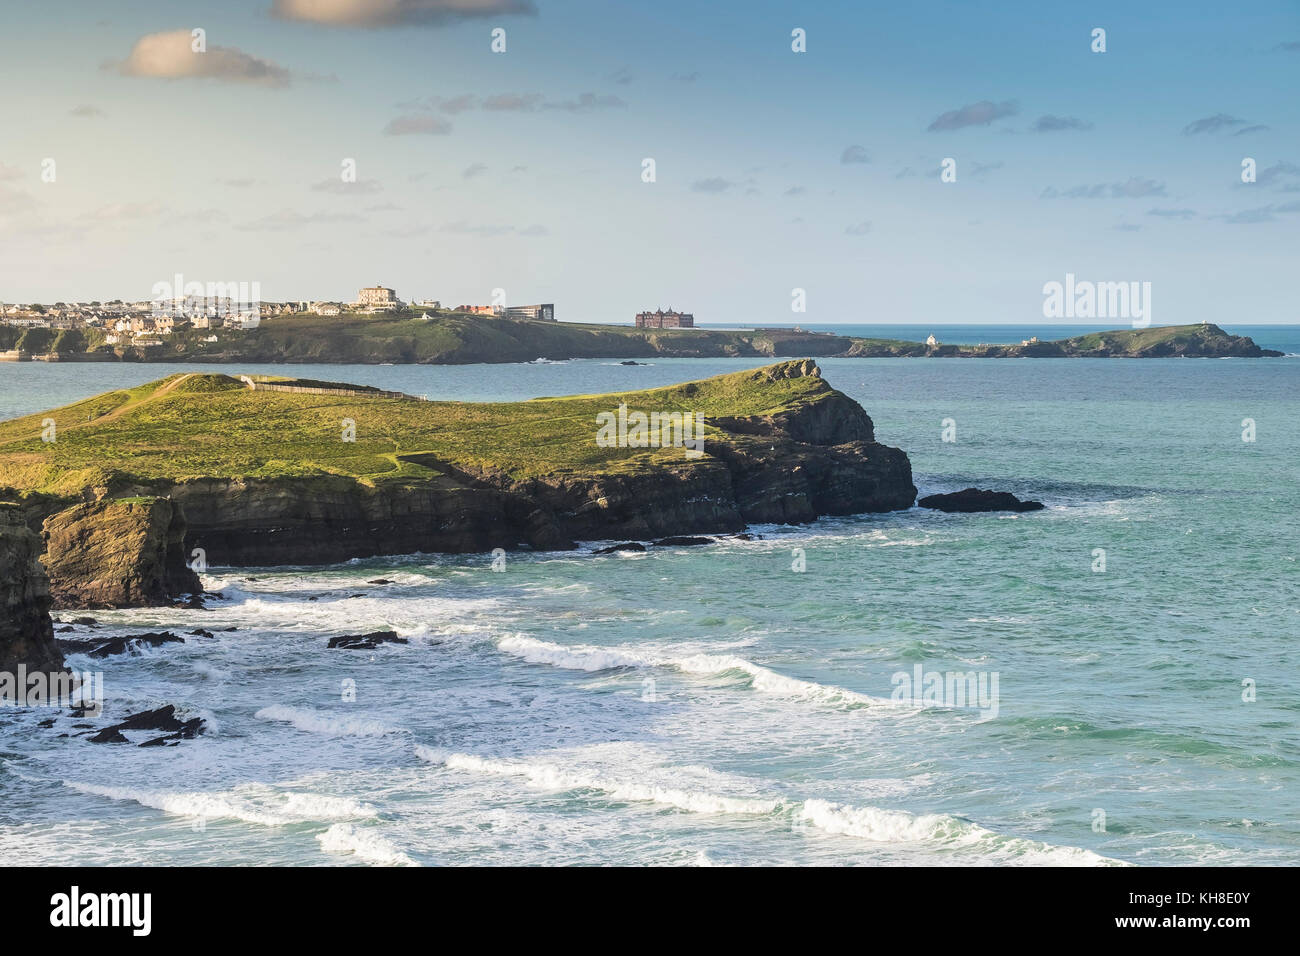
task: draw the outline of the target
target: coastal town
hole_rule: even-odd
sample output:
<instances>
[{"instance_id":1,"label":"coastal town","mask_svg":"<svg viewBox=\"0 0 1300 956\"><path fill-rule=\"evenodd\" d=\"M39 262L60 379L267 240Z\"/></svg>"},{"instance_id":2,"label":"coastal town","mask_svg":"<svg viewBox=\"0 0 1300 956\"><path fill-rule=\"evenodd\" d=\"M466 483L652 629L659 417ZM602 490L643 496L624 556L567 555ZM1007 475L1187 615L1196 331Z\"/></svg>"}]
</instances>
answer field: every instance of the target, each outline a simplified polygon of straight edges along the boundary
<instances>
[{"instance_id":1,"label":"coastal town","mask_svg":"<svg viewBox=\"0 0 1300 956\"><path fill-rule=\"evenodd\" d=\"M184 283L178 275L175 283L160 283L150 298L130 301L122 299L44 303L0 303L0 361L57 360L57 355L133 348L138 350L163 348L179 334L201 332L202 343L220 343L223 333L258 329L263 323L287 316L318 316L322 318L380 316L430 320L441 315L465 315L514 320L556 322L554 303L507 306L503 304L460 304L449 308L436 299L420 298L403 301L394 289L381 285L361 288L353 301L260 301L257 283ZM687 315L684 322L668 321L660 327L693 327L693 318ZM638 314L635 325L643 324Z\"/></svg>"}]
</instances>

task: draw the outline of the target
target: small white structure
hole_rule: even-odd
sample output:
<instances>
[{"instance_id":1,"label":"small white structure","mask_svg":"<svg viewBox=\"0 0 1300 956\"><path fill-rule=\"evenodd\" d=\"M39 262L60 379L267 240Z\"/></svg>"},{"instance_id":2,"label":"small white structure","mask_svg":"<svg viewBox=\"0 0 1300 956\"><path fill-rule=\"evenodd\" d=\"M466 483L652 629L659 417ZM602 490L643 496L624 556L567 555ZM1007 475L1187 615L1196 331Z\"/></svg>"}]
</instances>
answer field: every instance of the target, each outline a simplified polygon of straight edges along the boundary
<instances>
[{"instance_id":1,"label":"small white structure","mask_svg":"<svg viewBox=\"0 0 1300 956\"><path fill-rule=\"evenodd\" d=\"M925 344L929 347L934 347L940 344L936 337L932 334L930 334L925 341Z\"/></svg>"}]
</instances>

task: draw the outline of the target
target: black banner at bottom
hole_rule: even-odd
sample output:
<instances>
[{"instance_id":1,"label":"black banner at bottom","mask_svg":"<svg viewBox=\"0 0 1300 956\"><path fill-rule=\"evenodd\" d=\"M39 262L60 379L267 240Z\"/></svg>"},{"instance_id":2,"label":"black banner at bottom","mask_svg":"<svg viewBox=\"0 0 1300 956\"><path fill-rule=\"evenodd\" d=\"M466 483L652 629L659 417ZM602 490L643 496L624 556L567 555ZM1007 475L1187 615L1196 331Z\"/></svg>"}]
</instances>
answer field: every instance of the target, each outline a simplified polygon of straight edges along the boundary
<instances>
[{"instance_id":1,"label":"black banner at bottom","mask_svg":"<svg viewBox=\"0 0 1300 956\"><path fill-rule=\"evenodd\" d=\"M332 946L404 930L421 939L433 920L446 931L463 919L487 928L497 946L513 932L531 940L566 923L589 939L591 932L673 934L686 928L662 925L691 915L693 937L709 922L722 937L780 924L800 932L819 932L848 919L864 940L889 938L903 926L916 944L955 942L998 939L987 934L1052 933L1047 939L1078 940L1140 938L1145 942L1205 940L1225 946L1281 932L1295 871L1284 869L840 869L819 871L779 869L664 871L647 869L455 869L422 871L348 868L250 869L11 868L6 872L6 939L11 944L33 941L148 943L247 943L249 939L282 936L298 945L318 941ZM963 924L977 934L965 937Z\"/></svg>"}]
</instances>

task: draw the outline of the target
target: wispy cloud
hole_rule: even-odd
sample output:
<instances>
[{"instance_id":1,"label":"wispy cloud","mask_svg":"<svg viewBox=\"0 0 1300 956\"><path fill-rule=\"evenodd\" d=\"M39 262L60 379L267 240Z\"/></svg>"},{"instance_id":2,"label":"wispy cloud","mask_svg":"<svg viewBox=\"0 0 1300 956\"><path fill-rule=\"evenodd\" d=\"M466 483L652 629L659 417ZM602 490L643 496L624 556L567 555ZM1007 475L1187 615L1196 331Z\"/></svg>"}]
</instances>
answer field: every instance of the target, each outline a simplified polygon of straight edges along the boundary
<instances>
[{"instance_id":1,"label":"wispy cloud","mask_svg":"<svg viewBox=\"0 0 1300 956\"><path fill-rule=\"evenodd\" d=\"M626 108L627 104L617 96L608 94L582 93L575 99L560 101L549 101L543 104L543 109L563 110L571 112L591 112L597 110Z\"/></svg>"},{"instance_id":2,"label":"wispy cloud","mask_svg":"<svg viewBox=\"0 0 1300 956\"><path fill-rule=\"evenodd\" d=\"M528 0L273 0L272 14L281 19L306 21L330 26L367 28L413 26L440 26L466 20L512 14L533 15L537 12L534 4Z\"/></svg>"},{"instance_id":3,"label":"wispy cloud","mask_svg":"<svg viewBox=\"0 0 1300 956\"><path fill-rule=\"evenodd\" d=\"M1256 185L1267 187L1293 177L1300 177L1300 165L1283 161L1259 171L1256 178Z\"/></svg>"},{"instance_id":4,"label":"wispy cloud","mask_svg":"<svg viewBox=\"0 0 1300 956\"><path fill-rule=\"evenodd\" d=\"M701 193L718 194L724 193L734 187L736 183L721 177L712 177L693 181L690 187L692 191Z\"/></svg>"},{"instance_id":5,"label":"wispy cloud","mask_svg":"<svg viewBox=\"0 0 1300 956\"><path fill-rule=\"evenodd\" d=\"M1185 135L1212 134L1236 127L1246 125L1246 121L1226 114L1221 113L1194 121L1186 125L1182 131Z\"/></svg>"},{"instance_id":6,"label":"wispy cloud","mask_svg":"<svg viewBox=\"0 0 1300 956\"><path fill-rule=\"evenodd\" d=\"M337 195L361 195L378 193L382 191L384 187L375 179L361 179L351 182L347 182L336 176L327 178L314 184L310 187L312 191L329 193Z\"/></svg>"},{"instance_id":7,"label":"wispy cloud","mask_svg":"<svg viewBox=\"0 0 1300 956\"><path fill-rule=\"evenodd\" d=\"M125 61L106 64L125 76L171 79L194 78L275 87L286 87L290 81L289 71L269 61L254 56L236 48L211 45L201 52L194 51L194 39L190 30L182 29L145 35L138 39Z\"/></svg>"},{"instance_id":8,"label":"wispy cloud","mask_svg":"<svg viewBox=\"0 0 1300 956\"><path fill-rule=\"evenodd\" d=\"M462 170L462 177L466 179L470 179L480 175L486 171L488 167L484 164L480 163L474 163Z\"/></svg>"},{"instance_id":9,"label":"wispy cloud","mask_svg":"<svg viewBox=\"0 0 1300 956\"><path fill-rule=\"evenodd\" d=\"M1197 214L1194 210L1186 208L1157 208L1148 209L1147 215L1152 216L1171 219L1186 219L1195 218Z\"/></svg>"},{"instance_id":10,"label":"wispy cloud","mask_svg":"<svg viewBox=\"0 0 1300 956\"><path fill-rule=\"evenodd\" d=\"M238 225L233 228L242 231L288 231L314 226L365 221L361 215L348 213L314 213L306 214L288 209L283 209L277 212L253 221Z\"/></svg>"},{"instance_id":11,"label":"wispy cloud","mask_svg":"<svg viewBox=\"0 0 1300 956\"><path fill-rule=\"evenodd\" d=\"M1046 114L1037 119L1030 127L1033 132L1042 133L1072 130L1090 130L1094 124L1075 117Z\"/></svg>"},{"instance_id":12,"label":"wispy cloud","mask_svg":"<svg viewBox=\"0 0 1300 956\"><path fill-rule=\"evenodd\" d=\"M1162 196L1166 194L1164 184L1148 178L1133 177L1121 183L1083 185L1064 190L1049 187L1043 191L1040 198L1049 199L1057 198L1076 199L1117 198L1136 198Z\"/></svg>"},{"instance_id":13,"label":"wispy cloud","mask_svg":"<svg viewBox=\"0 0 1300 956\"><path fill-rule=\"evenodd\" d=\"M845 230L845 234L855 236L867 235L871 232L873 227L871 221L862 221L858 223L849 225Z\"/></svg>"},{"instance_id":14,"label":"wispy cloud","mask_svg":"<svg viewBox=\"0 0 1300 956\"><path fill-rule=\"evenodd\" d=\"M495 237L513 234L531 238L543 236L548 234L547 228L539 224L534 224L521 228L510 225L471 224L464 219L441 226L440 231L446 233L469 235L484 237Z\"/></svg>"},{"instance_id":15,"label":"wispy cloud","mask_svg":"<svg viewBox=\"0 0 1300 956\"><path fill-rule=\"evenodd\" d=\"M388 123L383 131L384 135L394 136L399 135L447 135L451 129L451 124L445 120L429 114L408 114L394 118Z\"/></svg>"},{"instance_id":16,"label":"wispy cloud","mask_svg":"<svg viewBox=\"0 0 1300 956\"><path fill-rule=\"evenodd\" d=\"M93 105L80 105L69 110L69 115L78 118L95 118L105 116L104 111Z\"/></svg>"},{"instance_id":17,"label":"wispy cloud","mask_svg":"<svg viewBox=\"0 0 1300 956\"><path fill-rule=\"evenodd\" d=\"M865 148L859 145L850 145L843 150L840 159L841 164L868 164L871 160Z\"/></svg>"},{"instance_id":18,"label":"wispy cloud","mask_svg":"<svg viewBox=\"0 0 1300 956\"><path fill-rule=\"evenodd\" d=\"M941 131L954 130L972 126L987 126L999 119L1018 114L1018 106L1013 100L1000 103L984 100L941 114L928 126L928 131Z\"/></svg>"}]
</instances>

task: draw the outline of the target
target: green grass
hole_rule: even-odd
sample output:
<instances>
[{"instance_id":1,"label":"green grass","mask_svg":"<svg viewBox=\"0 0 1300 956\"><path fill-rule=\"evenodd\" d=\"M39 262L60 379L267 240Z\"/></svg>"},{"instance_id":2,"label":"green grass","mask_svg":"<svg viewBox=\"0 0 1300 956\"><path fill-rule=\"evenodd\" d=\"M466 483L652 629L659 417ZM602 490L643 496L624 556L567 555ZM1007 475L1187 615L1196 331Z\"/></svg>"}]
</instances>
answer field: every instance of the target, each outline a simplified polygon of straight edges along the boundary
<instances>
[{"instance_id":1,"label":"green grass","mask_svg":"<svg viewBox=\"0 0 1300 956\"><path fill-rule=\"evenodd\" d=\"M546 474L604 474L636 471L655 463L692 467L680 449L605 449L595 445L596 415L626 402L630 410L699 412L707 417L773 414L834 393L820 377L771 378L762 368L648 391L541 399L516 403L426 402L408 399L252 391L230 376L210 374L171 377L0 424L0 485L25 494L78 495L87 489L201 478L334 476L371 483L431 478L430 462L449 462L460 468L493 470L517 479ZM57 422L57 442L45 444L39 437L45 417ZM344 419L355 421L356 442L342 441Z\"/></svg>"}]
</instances>

